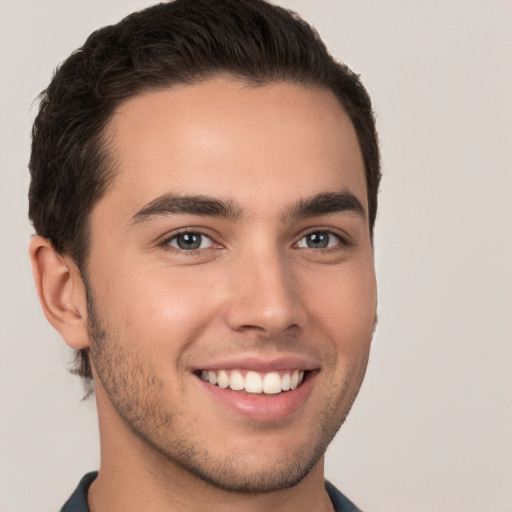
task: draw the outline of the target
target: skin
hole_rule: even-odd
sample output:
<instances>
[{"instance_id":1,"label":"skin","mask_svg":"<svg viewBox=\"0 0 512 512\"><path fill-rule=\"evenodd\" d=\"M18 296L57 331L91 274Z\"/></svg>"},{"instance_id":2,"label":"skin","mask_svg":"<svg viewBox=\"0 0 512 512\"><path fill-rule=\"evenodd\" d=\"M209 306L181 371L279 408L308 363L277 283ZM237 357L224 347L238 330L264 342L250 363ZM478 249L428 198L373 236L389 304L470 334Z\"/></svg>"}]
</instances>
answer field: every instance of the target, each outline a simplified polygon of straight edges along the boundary
<instances>
[{"instance_id":1,"label":"skin","mask_svg":"<svg viewBox=\"0 0 512 512\"><path fill-rule=\"evenodd\" d=\"M347 415L364 377L375 320L376 290L372 248L366 215L367 205L363 161L352 124L331 91L282 83L256 87L220 78L194 85L151 92L127 100L114 115L107 129L117 173L112 186L91 212L91 245L87 268L88 303L83 279L68 257L56 254L45 240L34 236L31 247L34 272L45 314L72 348L91 348L101 440L101 469L88 494L91 511L172 510L332 510L323 486L323 453ZM308 395L293 412L275 420L255 419L234 412L212 398L194 372L217 362L250 356L264 362L279 357L304 358L316 366ZM147 207L166 194L211 198L229 205L234 215L191 214ZM315 195L341 193L356 198L362 208L336 208L328 212L297 209ZM176 235L184 231L203 235L200 249L180 250ZM309 247L309 233L322 233L329 241L328 248Z\"/></svg>"}]
</instances>

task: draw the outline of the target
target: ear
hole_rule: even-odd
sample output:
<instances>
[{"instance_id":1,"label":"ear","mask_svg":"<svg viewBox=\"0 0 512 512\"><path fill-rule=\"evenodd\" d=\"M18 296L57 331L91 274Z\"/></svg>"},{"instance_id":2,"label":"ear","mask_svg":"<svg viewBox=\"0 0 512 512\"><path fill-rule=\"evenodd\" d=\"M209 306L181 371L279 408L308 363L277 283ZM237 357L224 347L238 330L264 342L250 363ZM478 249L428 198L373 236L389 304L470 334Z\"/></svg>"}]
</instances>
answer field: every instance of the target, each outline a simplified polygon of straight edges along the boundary
<instances>
[{"instance_id":1,"label":"ear","mask_svg":"<svg viewBox=\"0 0 512 512\"><path fill-rule=\"evenodd\" d=\"M61 335L70 347L76 349L88 348L89 344L89 339L87 331L87 306L85 288L79 270L70 258L57 253L48 240L37 235L32 237L29 250L32 264L33 274L39 297L46 318Z\"/></svg>"}]
</instances>

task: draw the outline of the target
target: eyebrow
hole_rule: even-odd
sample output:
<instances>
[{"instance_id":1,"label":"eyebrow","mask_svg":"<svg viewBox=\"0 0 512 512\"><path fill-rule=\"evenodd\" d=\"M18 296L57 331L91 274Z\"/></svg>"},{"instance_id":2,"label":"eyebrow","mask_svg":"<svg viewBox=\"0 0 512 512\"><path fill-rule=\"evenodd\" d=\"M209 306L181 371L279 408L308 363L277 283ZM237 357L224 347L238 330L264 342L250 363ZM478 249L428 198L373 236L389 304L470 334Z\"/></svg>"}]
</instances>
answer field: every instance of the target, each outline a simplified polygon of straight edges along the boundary
<instances>
[{"instance_id":1,"label":"eyebrow","mask_svg":"<svg viewBox=\"0 0 512 512\"><path fill-rule=\"evenodd\" d=\"M347 190L336 192L329 192L321 193L305 199L301 200L290 208L286 213L284 218L297 219L343 212L352 212L357 214L366 220L366 214L363 206L359 200L354 194Z\"/></svg>"},{"instance_id":2,"label":"eyebrow","mask_svg":"<svg viewBox=\"0 0 512 512\"><path fill-rule=\"evenodd\" d=\"M180 195L169 193L158 197L147 204L134 215L131 220L131 224L138 224L156 216L162 216L176 214L184 214L230 218L232 220L237 220L242 216L243 210L231 201L224 201L206 196L200 195Z\"/></svg>"},{"instance_id":3,"label":"eyebrow","mask_svg":"<svg viewBox=\"0 0 512 512\"><path fill-rule=\"evenodd\" d=\"M181 195L170 193L158 197L141 208L131 219L131 225L135 225L146 221L154 217L160 216L185 214L225 218L236 221L243 217L243 208L232 201L226 201L202 195ZM282 217L283 221L344 212L353 212L366 219L365 211L359 199L348 190L336 192L325 192L300 200L289 208Z\"/></svg>"}]
</instances>

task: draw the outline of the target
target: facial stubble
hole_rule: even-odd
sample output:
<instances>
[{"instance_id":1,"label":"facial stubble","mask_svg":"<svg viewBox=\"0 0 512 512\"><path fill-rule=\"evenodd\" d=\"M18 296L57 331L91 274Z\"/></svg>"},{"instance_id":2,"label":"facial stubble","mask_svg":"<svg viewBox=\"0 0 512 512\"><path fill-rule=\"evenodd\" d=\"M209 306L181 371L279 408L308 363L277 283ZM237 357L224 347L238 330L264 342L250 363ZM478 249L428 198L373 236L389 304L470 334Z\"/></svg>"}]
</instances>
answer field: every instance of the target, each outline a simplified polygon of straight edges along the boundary
<instances>
[{"instance_id":1,"label":"facial stubble","mask_svg":"<svg viewBox=\"0 0 512 512\"><path fill-rule=\"evenodd\" d=\"M170 466L185 471L218 489L234 493L255 494L267 493L293 487L306 477L324 454L328 446L343 423L356 397L363 379L367 360L359 372L334 385L335 389L331 394L315 423L317 432L308 441L293 451L285 450L282 455L273 454L271 464L266 457L264 465L254 460L254 445L241 453L227 450L221 454L215 453L216 439L211 437L207 443L190 437L186 422L180 426L182 411L167 410L163 383L147 360L136 347L116 332L99 313L91 286L85 279L88 317L87 326L90 343L89 357L96 374L109 400L126 427L153 451L168 461Z\"/></svg>"}]
</instances>

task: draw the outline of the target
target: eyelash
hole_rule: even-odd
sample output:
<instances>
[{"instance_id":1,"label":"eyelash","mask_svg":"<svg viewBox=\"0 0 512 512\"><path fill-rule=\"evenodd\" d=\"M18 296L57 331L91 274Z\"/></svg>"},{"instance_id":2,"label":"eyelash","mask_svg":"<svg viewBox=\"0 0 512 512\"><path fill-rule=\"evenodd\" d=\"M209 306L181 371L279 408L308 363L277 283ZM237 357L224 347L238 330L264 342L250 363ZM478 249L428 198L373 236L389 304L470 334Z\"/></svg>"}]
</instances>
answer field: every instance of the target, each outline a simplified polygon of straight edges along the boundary
<instances>
[{"instance_id":1,"label":"eyelash","mask_svg":"<svg viewBox=\"0 0 512 512\"><path fill-rule=\"evenodd\" d=\"M170 244L181 236L190 235L196 235L200 237L209 239L214 246L215 242L211 236L205 233L198 229L193 229L187 228L178 231L167 237L158 244L166 250L172 251L176 251L191 256L200 254L203 251L210 248L184 249L178 247L174 247Z\"/></svg>"},{"instance_id":2,"label":"eyelash","mask_svg":"<svg viewBox=\"0 0 512 512\"><path fill-rule=\"evenodd\" d=\"M328 229L318 229L318 228L307 232L303 234L299 240L293 245L296 246L305 239L313 235L326 235L330 238L327 243L330 244L332 239L335 239L337 243L333 246L322 247L318 248L312 247L303 247L306 249L314 251L323 251L321 252L339 250L348 246L349 245L347 241L343 236Z\"/></svg>"},{"instance_id":3,"label":"eyelash","mask_svg":"<svg viewBox=\"0 0 512 512\"><path fill-rule=\"evenodd\" d=\"M350 245L346 238L328 229L320 229L316 229L303 233L299 239L292 246L312 251L319 252L334 251L344 249ZM172 246L171 243L177 240L179 236L192 235L196 235L200 237L209 239L212 245L218 245L211 236L198 229L185 228L174 233L160 242L159 246L169 251L176 251L189 256L197 255L213 247L186 249ZM330 247L298 247L303 240L312 235L328 235L330 238L328 242L329 245L334 237L336 241L335 245Z\"/></svg>"}]
</instances>

